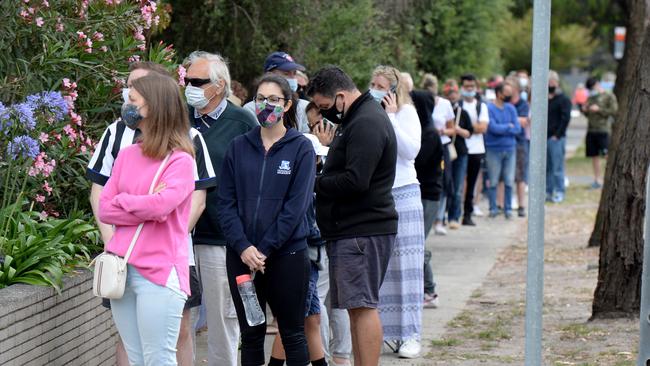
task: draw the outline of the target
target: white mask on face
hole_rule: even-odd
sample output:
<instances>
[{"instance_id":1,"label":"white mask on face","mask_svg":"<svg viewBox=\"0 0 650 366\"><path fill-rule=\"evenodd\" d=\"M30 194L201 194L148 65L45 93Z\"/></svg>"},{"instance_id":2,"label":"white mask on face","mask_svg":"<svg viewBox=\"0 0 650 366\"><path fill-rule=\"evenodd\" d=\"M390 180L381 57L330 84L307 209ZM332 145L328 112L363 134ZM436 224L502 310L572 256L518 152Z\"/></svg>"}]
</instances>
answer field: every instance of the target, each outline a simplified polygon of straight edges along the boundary
<instances>
[{"instance_id":1,"label":"white mask on face","mask_svg":"<svg viewBox=\"0 0 650 366\"><path fill-rule=\"evenodd\" d=\"M190 85L188 85L185 90L185 94L187 103L191 106L197 109L202 109L206 107L209 103L212 98L208 99L206 98L204 93L204 89Z\"/></svg>"},{"instance_id":2,"label":"white mask on face","mask_svg":"<svg viewBox=\"0 0 650 366\"><path fill-rule=\"evenodd\" d=\"M129 100L129 93L130 89L128 88L124 88L123 87L122 92L123 103L127 103Z\"/></svg>"}]
</instances>

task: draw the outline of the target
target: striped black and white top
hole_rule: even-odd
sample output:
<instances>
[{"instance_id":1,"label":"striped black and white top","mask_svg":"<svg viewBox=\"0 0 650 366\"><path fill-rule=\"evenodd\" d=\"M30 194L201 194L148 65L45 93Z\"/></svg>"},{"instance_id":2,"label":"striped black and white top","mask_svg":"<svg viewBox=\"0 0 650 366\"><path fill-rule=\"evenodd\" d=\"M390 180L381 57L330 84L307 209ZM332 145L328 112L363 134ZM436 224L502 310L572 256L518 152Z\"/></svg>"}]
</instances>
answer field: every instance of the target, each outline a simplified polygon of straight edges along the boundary
<instances>
[{"instance_id":1,"label":"striped black and white top","mask_svg":"<svg viewBox=\"0 0 650 366\"><path fill-rule=\"evenodd\" d=\"M89 163L87 170L87 178L94 183L104 186L110 177L112 172L112 168L120 150L135 143L141 132L128 127L119 119L107 127L103 134L97 148L94 153ZM190 128L190 135L195 147L195 159L196 165L194 170L195 184L195 190L204 190L216 186L216 175L204 140L200 132L194 128Z\"/></svg>"}]
</instances>

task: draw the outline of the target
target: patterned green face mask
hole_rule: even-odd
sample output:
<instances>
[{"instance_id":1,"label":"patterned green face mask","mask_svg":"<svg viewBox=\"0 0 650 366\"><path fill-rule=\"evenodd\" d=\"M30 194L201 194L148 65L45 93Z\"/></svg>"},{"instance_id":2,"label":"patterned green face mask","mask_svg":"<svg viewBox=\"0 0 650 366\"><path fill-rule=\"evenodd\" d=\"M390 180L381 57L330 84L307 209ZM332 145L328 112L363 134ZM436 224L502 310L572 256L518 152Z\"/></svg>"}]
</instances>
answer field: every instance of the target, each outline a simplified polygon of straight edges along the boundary
<instances>
[{"instance_id":1,"label":"patterned green face mask","mask_svg":"<svg viewBox=\"0 0 650 366\"><path fill-rule=\"evenodd\" d=\"M283 106L270 104L265 101L256 104L256 115L258 121L262 127L269 128L275 125L282 120L284 114L284 110Z\"/></svg>"}]
</instances>

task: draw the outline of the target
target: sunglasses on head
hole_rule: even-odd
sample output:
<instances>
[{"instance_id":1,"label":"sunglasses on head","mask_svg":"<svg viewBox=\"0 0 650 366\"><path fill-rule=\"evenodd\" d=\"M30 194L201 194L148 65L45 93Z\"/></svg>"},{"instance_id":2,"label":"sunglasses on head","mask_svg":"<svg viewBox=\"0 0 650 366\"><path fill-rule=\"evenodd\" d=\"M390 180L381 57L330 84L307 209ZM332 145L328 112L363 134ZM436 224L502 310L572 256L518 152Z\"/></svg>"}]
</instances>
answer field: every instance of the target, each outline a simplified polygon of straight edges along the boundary
<instances>
[{"instance_id":1,"label":"sunglasses on head","mask_svg":"<svg viewBox=\"0 0 650 366\"><path fill-rule=\"evenodd\" d=\"M208 84L212 81L210 79L192 78L187 78L187 76L184 80L186 85L191 85L195 87L200 87L204 85Z\"/></svg>"}]
</instances>

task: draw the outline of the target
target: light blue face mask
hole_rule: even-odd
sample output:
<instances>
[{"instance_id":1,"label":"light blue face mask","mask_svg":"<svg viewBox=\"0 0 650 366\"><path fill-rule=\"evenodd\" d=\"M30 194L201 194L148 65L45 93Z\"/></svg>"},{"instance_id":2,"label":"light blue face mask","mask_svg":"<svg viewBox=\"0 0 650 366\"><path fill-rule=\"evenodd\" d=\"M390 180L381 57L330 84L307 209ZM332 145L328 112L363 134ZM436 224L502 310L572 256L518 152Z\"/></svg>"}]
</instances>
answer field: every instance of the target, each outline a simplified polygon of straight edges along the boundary
<instances>
[{"instance_id":1,"label":"light blue face mask","mask_svg":"<svg viewBox=\"0 0 650 366\"><path fill-rule=\"evenodd\" d=\"M187 102L189 105L197 109L202 109L206 107L209 103L212 98L208 99L206 98L204 93L204 89L190 85L188 85L185 90L185 94Z\"/></svg>"},{"instance_id":2,"label":"light blue face mask","mask_svg":"<svg viewBox=\"0 0 650 366\"><path fill-rule=\"evenodd\" d=\"M296 92L298 89L298 83L297 79L293 78L288 78L286 79L289 84L290 87L293 92Z\"/></svg>"},{"instance_id":3,"label":"light blue face mask","mask_svg":"<svg viewBox=\"0 0 650 366\"><path fill-rule=\"evenodd\" d=\"M388 92L375 89L369 89L369 92L372 97L379 103L381 103L386 95L388 94L386 93Z\"/></svg>"},{"instance_id":4,"label":"light blue face mask","mask_svg":"<svg viewBox=\"0 0 650 366\"><path fill-rule=\"evenodd\" d=\"M123 103L127 103L129 100L129 93L130 89L128 88L124 88L123 87L122 92Z\"/></svg>"},{"instance_id":5,"label":"light blue face mask","mask_svg":"<svg viewBox=\"0 0 650 366\"><path fill-rule=\"evenodd\" d=\"M467 98L474 98L476 95L476 91L472 90L473 91L466 91L468 90L461 89L460 92L461 96Z\"/></svg>"},{"instance_id":6,"label":"light blue face mask","mask_svg":"<svg viewBox=\"0 0 650 366\"><path fill-rule=\"evenodd\" d=\"M528 93L525 91L521 91L520 94L520 99L527 101L528 99Z\"/></svg>"}]
</instances>

